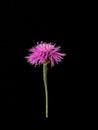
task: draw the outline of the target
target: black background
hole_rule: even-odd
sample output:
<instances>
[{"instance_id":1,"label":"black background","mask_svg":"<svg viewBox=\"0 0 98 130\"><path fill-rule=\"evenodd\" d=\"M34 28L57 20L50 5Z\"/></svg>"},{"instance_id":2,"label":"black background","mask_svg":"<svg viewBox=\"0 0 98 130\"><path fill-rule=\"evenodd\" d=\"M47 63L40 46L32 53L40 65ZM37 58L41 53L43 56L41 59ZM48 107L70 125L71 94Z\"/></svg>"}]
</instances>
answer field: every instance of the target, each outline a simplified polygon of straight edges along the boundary
<instances>
[{"instance_id":1,"label":"black background","mask_svg":"<svg viewBox=\"0 0 98 130\"><path fill-rule=\"evenodd\" d=\"M83 86L84 80L84 67L85 63L83 62L84 58L84 50L86 41L88 25L87 20L86 20L88 16L86 11L85 4L72 2L67 3L57 2L56 3L50 2L45 2L37 1L32 3L27 1L22 3L17 1L9 0L11 1L6 1L0 2L0 55L0 109L0 118L15 120L15 119L27 121L38 121L45 120L44 107L44 90L42 78L42 66L35 68L27 63L24 57L28 54L28 49L34 45L39 41L53 42L61 46L61 51L68 54L63 61L58 65L51 69L49 65L48 76L49 98L49 118L46 122L53 121L58 121L62 120L68 123L76 121L80 121L78 119L82 118L85 110L84 104L86 104L86 100L84 103L85 91L86 88Z\"/></svg>"}]
</instances>

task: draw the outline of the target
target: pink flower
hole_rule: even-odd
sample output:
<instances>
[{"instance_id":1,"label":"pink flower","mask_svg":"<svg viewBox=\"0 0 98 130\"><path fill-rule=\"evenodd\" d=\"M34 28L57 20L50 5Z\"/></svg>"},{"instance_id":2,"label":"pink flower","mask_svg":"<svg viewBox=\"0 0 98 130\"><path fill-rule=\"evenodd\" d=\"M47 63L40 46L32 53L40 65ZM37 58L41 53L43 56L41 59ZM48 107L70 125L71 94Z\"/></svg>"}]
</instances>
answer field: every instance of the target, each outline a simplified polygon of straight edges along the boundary
<instances>
[{"instance_id":1,"label":"pink flower","mask_svg":"<svg viewBox=\"0 0 98 130\"><path fill-rule=\"evenodd\" d=\"M32 49L28 49L30 50L28 51L32 53L27 56L26 57L27 61L31 64L36 66L37 65L43 64L47 61L50 61L51 65L51 67L53 67L55 63L62 62L60 61L64 58L62 57L67 55L63 53L60 53L60 49L61 47L60 46L56 47L52 43L40 42L39 44L38 42L36 46L31 48Z\"/></svg>"}]
</instances>

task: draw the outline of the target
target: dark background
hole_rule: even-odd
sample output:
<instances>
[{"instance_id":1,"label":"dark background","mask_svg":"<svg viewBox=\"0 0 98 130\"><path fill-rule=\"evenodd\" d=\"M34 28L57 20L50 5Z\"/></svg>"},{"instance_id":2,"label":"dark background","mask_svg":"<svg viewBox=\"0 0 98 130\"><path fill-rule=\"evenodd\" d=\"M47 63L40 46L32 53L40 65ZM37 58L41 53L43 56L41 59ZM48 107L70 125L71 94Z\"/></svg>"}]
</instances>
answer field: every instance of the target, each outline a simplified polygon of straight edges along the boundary
<instances>
[{"instance_id":1,"label":"dark background","mask_svg":"<svg viewBox=\"0 0 98 130\"><path fill-rule=\"evenodd\" d=\"M63 120L68 123L71 121L78 121L83 115L85 108L82 104L85 104L84 100L85 94L85 89L83 85L84 81L84 67L85 63L83 62L84 58L84 50L86 41L88 26L87 18L88 16L88 10L87 12L84 4L82 7L82 3L68 2L55 2L57 3L49 2L45 2L37 1L32 3L27 1L22 3L17 1L9 0L11 1L6 1L0 2L0 55L0 109L0 117L6 119L17 119L19 120L30 121L34 120L38 121L45 120L44 109L44 90L42 78L42 66L35 68L27 63L24 57L28 54L28 49L34 45L35 45L37 41L55 42L57 45L61 45L61 51L68 54L63 61L58 65L51 69L49 65L48 76L49 98L49 120L52 121L56 120L57 121Z\"/></svg>"}]
</instances>

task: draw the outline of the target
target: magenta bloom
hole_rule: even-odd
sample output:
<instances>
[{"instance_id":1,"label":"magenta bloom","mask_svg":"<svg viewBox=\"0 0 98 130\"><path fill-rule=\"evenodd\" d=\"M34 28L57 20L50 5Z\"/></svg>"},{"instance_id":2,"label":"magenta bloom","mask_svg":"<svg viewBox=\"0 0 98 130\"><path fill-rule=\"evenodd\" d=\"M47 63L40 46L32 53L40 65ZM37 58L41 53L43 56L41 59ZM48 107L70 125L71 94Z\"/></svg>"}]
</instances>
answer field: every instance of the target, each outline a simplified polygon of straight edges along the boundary
<instances>
[{"instance_id":1,"label":"magenta bloom","mask_svg":"<svg viewBox=\"0 0 98 130\"><path fill-rule=\"evenodd\" d=\"M51 65L51 67L54 66L55 63L62 62L60 61L64 58L62 57L67 55L66 54L60 53L60 49L61 47L60 46L56 47L52 43L40 42L39 44L38 42L36 46L31 48L30 50L29 48L29 52L31 52L26 58L29 63L36 66L36 65L40 65L45 63L47 60L50 61Z\"/></svg>"},{"instance_id":2,"label":"magenta bloom","mask_svg":"<svg viewBox=\"0 0 98 130\"><path fill-rule=\"evenodd\" d=\"M60 53L60 46L56 47L55 48L55 44L43 42L40 42L39 44L38 42L36 46L31 48L30 50L29 48L29 52L31 52L26 58L29 63L36 66L37 65L39 65L43 64L43 79L45 91L45 115L47 119L48 117L48 94L47 79L47 72L48 68L47 67L48 63L51 63L51 67L53 67L55 63L57 63L61 62L61 61L66 54L62 53Z\"/></svg>"}]
</instances>

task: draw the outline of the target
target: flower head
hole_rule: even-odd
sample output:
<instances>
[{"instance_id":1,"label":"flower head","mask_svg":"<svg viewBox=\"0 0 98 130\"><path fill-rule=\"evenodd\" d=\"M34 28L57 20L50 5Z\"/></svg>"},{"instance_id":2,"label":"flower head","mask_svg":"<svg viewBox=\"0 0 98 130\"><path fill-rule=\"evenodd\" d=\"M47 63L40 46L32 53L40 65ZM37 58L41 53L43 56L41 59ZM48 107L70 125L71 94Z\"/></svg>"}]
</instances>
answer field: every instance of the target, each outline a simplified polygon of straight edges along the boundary
<instances>
[{"instance_id":1,"label":"flower head","mask_svg":"<svg viewBox=\"0 0 98 130\"><path fill-rule=\"evenodd\" d=\"M40 42L39 44L38 42L36 46L31 48L30 50L29 48L29 52L32 52L27 56L26 57L27 61L31 64L36 66L37 65L43 64L47 61L49 61L51 63L51 67L54 66L55 63L62 62L60 61L64 58L62 57L67 55L63 53L60 53L60 49L61 47L60 46L56 47L52 43Z\"/></svg>"}]
</instances>

